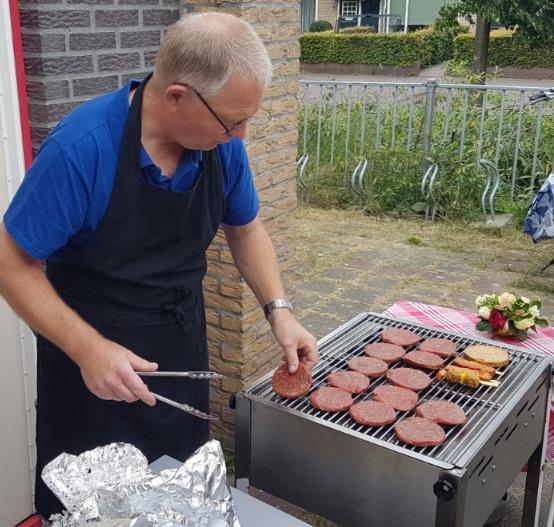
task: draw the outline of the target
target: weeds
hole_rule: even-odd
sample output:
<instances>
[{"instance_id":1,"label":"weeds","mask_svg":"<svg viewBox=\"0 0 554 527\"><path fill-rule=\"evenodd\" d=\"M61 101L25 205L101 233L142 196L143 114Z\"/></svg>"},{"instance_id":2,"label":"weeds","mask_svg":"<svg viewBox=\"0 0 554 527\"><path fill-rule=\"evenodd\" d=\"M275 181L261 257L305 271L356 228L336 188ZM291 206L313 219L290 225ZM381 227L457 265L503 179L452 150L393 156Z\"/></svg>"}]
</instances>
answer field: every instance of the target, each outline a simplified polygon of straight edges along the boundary
<instances>
[{"instance_id":1,"label":"weeds","mask_svg":"<svg viewBox=\"0 0 554 527\"><path fill-rule=\"evenodd\" d=\"M303 179L309 190L301 199L322 208L346 208L357 207L372 215L415 216L414 205L423 200L421 191L425 94L419 87L401 87L390 92L381 87L374 92L366 91L350 92L348 97L322 91L320 101L309 103L299 116L300 133L299 154L309 153L309 161ZM434 188L438 218L470 221L481 216L481 197L485 182L485 171L478 166L478 159L487 159L497 166L501 177L501 183L495 202L495 212L514 214L516 223L522 221L537 186L549 171L554 141L554 122L547 107L545 115L539 122L537 107L524 108L518 93L513 97L497 91L486 94L458 89L439 89L436 96L429 161L438 163L440 168ZM361 160L367 160L364 177L353 177L354 170Z\"/></svg>"}]
</instances>

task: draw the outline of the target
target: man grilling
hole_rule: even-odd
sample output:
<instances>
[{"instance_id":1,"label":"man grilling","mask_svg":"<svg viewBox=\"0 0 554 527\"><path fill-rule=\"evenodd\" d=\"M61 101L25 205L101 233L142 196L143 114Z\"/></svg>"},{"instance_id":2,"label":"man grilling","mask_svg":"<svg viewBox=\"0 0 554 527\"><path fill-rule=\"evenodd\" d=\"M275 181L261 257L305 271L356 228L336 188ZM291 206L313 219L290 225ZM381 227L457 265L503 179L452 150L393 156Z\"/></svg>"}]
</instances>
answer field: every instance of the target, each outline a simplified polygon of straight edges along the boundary
<instances>
[{"instance_id":1,"label":"man grilling","mask_svg":"<svg viewBox=\"0 0 554 527\"><path fill-rule=\"evenodd\" d=\"M40 476L43 466L63 451L76 454L114 440L135 444L151 461L164 454L183 460L208 439L208 422L156 403L150 390L208 411L208 382L199 381L149 380L147 387L135 372L159 370L207 370L206 327L201 283L206 271L205 252L221 224L236 264L265 311L274 334L285 353L291 372L296 370L299 359L311 368L318 360L315 339L293 317L280 280L274 249L258 216L259 205L243 143L248 119L256 113L271 77L271 64L263 44L248 24L228 14L187 15L170 28L157 55L154 75L80 105L54 129L41 147L0 227L0 292L20 316L38 333L37 479L35 508L46 517L63 507L42 482Z\"/></svg>"}]
</instances>

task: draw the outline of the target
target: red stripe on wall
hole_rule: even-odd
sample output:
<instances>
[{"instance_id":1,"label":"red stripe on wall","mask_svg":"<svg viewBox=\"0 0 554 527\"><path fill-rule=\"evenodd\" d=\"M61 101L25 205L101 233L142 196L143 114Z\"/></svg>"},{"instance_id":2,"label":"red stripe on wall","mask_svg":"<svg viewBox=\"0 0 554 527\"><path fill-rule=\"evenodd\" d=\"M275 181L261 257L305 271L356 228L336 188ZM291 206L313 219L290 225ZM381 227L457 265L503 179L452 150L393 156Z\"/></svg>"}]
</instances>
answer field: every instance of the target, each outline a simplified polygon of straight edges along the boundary
<instances>
[{"instance_id":1,"label":"red stripe on wall","mask_svg":"<svg viewBox=\"0 0 554 527\"><path fill-rule=\"evenodd\" d=\"M38 515L33 515L28 518L22 522L16 525L16 527L42 527L41 517Z\"/></svg>"},{"instance_id":2,"label":"red stripe on wall","mask_svg":"<svg viewBox=\"0 0 554 527\"><path fill-rule=\"evenodd\" d=\"M21 34L19 12L19 4L18 0L10 0L10 13L12 32L12 40L15 62L16 75L21 125L23 150L25 163L25 167L28 168L32 160L32 149L30 129L30 124L27 97L25 76L23 51Z\"/></svg>"}]
</instances>

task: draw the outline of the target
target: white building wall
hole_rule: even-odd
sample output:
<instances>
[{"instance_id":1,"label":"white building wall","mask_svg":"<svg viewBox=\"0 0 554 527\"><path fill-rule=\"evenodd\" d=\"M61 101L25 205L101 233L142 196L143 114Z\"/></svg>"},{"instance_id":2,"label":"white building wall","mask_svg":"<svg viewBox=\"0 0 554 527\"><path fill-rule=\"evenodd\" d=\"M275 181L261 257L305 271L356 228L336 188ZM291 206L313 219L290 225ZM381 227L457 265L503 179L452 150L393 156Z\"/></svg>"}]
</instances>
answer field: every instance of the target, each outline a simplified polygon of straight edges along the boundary
<instances>
[{"instance_id":1,"label":"white building wall","mask_svg":"<svg viewBox=\"0 0 554 527\"><path fill-rule=\"evenodd\" d=\"M0 335L1 339L0 358L1 369L0 386L0 527L13 526L31 514L33 510L32 485L32 469L34 465L34 394L35 390L34 337L13 313L4 301L0 298ZM10 199L24 175L24 165L14 61L10 17L10 8L8 0L0 0L0 215L4 214Z\"/></svg>"}]
</instances>

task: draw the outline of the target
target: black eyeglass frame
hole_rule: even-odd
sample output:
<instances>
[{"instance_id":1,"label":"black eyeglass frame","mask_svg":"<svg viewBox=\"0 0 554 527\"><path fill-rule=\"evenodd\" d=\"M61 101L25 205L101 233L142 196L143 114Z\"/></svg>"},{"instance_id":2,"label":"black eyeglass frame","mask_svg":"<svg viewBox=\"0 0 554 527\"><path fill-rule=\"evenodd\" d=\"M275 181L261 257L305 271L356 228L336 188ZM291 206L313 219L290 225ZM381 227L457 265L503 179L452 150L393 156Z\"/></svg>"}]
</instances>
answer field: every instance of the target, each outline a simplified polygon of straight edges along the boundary
<instances>
[{"instance_id":1,"label":"black eyeglass frame","mask_svg":"<svg viewBox=\"0 0 554 527\"><path fill-rule=\"evenodd\" d=\"M225 130L225 135L230 136L232 135L232 132L242 124L243 124L246 119L230 127L227 126L197 90L191 86L185 83L176 81L171 84L178 85L186 87L192 90L208 110L218 122Z\"/></svg>"}]
</instances>

